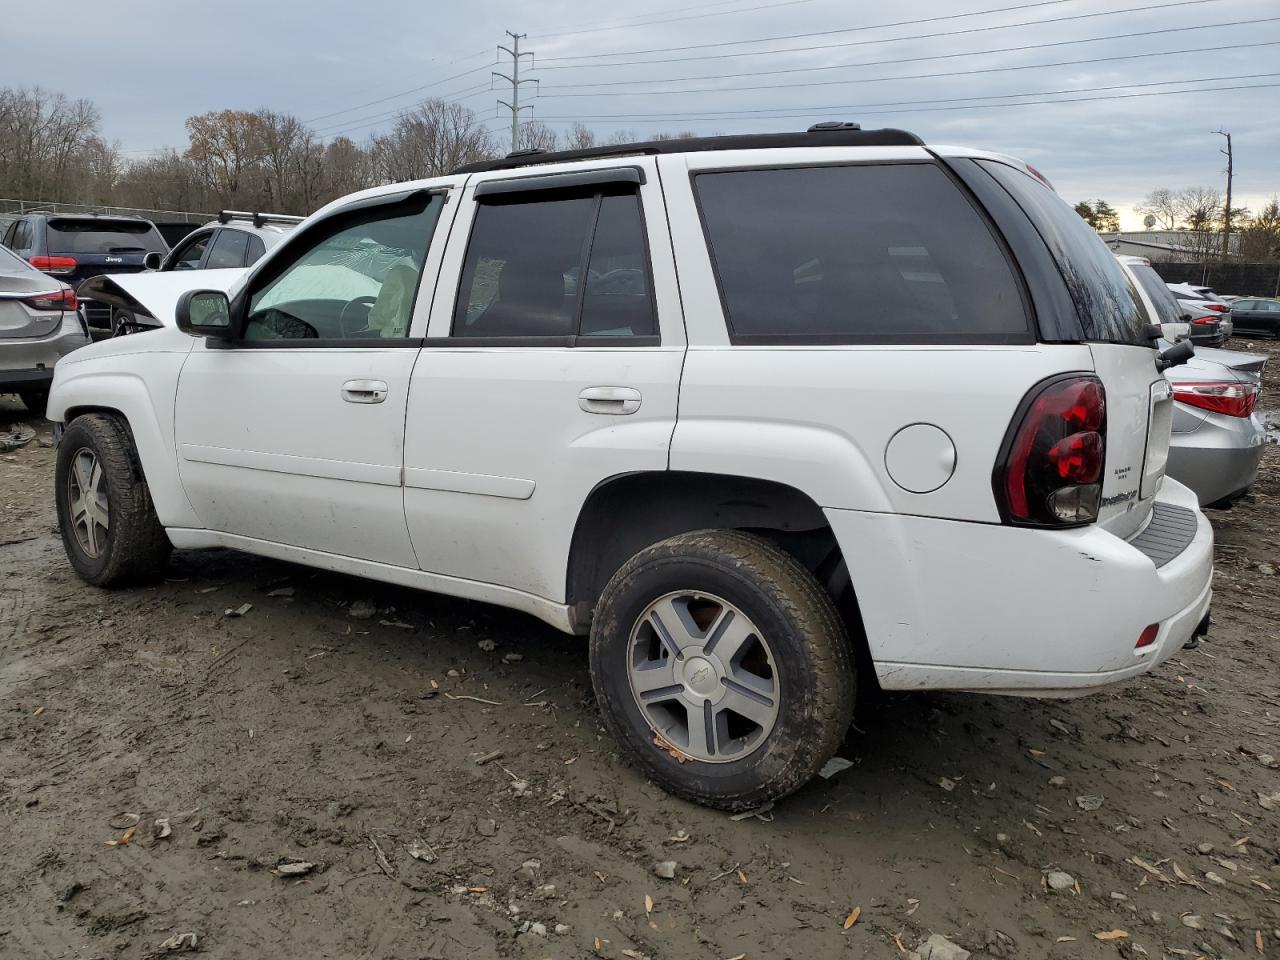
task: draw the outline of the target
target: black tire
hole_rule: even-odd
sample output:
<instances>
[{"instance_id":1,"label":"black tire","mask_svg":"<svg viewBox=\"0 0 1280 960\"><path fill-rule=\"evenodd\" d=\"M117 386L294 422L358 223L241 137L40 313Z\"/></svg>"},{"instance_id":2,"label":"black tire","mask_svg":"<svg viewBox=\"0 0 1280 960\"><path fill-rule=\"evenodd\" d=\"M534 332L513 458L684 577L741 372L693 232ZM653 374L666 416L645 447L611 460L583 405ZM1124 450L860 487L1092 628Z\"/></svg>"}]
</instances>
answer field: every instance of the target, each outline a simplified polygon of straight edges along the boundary
<instances>
[{"instance_id":1,"label":"black tire","mask_svg":"<svg viewBox=\"0 0 1280 960\"><path fill-rule=\"evenodd\" d=\"M611 578L597 604L590 639L590 665L594 688L607 726L618 743L657 782L674 795L708 806L734 811L751 809L786 796L805 784L837 750L852 721L856 683L855 668L845 627L830 597L800 562L766 539L739 531L707 530L678 535L638 552ZM679 591L711 594L737 606L769 641L778 683L778 714L771 731L756 748L740 759L717 762L700 761L664 747L655 727L648 720L632 694L628 660L632 630L648 606L660 597Z\"/></svg>"},{"instance_id":2,"label":"black tire","mask_svg":"<svg viewBox=\"0 0 1280 960\"><path fill-rule=\"evenodd\" d=\"M132 438L122 418L106 414L88 414L75 419L67 426L57 450L55 489L59 526L66 553L77 574L88 583L103 587L114 587L155 581L163 575L172 547L156 515ZM70 491L74 459L83 449L93 453L101 467L109 520L96 556L87 553L77 537L71 519Z\"/></svg>"},{"instance_id":3,"label":"black tire","mask_svg":"<svg viewBox=\"0 0 1280 960\"><path fill-rule=\"evenodd\" d=\"M18 391L20 398L30 413L38 418L45 418L49 393L48 388L30 388Z\"/></svg>"}]
</instances>

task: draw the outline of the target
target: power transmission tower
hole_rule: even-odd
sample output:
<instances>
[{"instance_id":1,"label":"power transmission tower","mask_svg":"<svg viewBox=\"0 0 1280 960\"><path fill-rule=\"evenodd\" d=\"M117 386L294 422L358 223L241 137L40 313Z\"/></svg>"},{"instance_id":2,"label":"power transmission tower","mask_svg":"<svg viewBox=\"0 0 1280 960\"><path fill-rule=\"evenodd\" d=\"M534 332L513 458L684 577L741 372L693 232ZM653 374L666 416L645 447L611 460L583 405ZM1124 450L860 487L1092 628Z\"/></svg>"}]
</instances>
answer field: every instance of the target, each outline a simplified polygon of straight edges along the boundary
<instances>
[{"instance_id":1,"label":"power transmission tower","mask_svg":"<svg viewBox=\"0 0 1280 960\"><path fill-rule=\"evenodd\" d=\"M1225 261L1229 255L1229 246L1232 221L1233 154L1232 149L1232 136L1230 132L1225 132L1220 128L1216 133L1224 137L1226 141L1226 148L1219 151L1227 157L1226 175L1227 175L1225 204L1223 218L1222 256Z\"/></svg>"},{"instance_id":2,"label":"power transmission tower","mask_svg":"<svg viewBox=\"0 0 1280 960\"><path fill-rule=\"evenodd\" d=\"M511 114L511 152L519 150L519 112L524 109L532 110L532 106L521 106L519 102L521 84L529 83L537 84L536 80L520 78L521 57L534 57L532 52L520 50L520 41L528 36L525 34L518 34L508 30L505 33L514 40L511 48L499 44L498 50L507 53L512 61L511 75L496 71L492 71L492 76L500 78L510 83L512 92L510 102L499 99L498 103L508 109Z\"/></svg>"}]
</instances>

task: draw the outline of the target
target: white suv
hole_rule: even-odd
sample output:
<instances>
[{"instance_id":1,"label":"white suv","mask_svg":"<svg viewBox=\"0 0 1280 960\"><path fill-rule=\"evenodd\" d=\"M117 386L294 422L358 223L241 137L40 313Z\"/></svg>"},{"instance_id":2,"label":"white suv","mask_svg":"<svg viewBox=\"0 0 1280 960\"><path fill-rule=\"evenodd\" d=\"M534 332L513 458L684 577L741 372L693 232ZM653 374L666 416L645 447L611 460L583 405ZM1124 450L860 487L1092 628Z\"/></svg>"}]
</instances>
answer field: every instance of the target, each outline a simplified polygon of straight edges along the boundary
<instances>
[{"instance_id":1,"label":"white suv","mask_svg":"<svg viewBox=\"0 0 1280 960\"><path fill-rule=\"evenodd\" d=\"M845 129L613 146L481 163L433 180L379 187L336 201L311 217L226 293L191 289L176 302L176 325L82 349L58 365L48 415L63 424L55 478L62 535L72 565L89 583L111 586L160 576L170 548L225 547L516 608L590 639L591 673L605 718L620 743L652 777L682 797L731 809L750 808L797 789L832 755L849 727L856 685L1073 696L1146 672L1208 626L1212 533L1191 491L1164 476L1172 406L1145 310L1107 247L1030 167L1007 157L966 148L927 147L909 132Z\"/></svg>"}]
</instances>

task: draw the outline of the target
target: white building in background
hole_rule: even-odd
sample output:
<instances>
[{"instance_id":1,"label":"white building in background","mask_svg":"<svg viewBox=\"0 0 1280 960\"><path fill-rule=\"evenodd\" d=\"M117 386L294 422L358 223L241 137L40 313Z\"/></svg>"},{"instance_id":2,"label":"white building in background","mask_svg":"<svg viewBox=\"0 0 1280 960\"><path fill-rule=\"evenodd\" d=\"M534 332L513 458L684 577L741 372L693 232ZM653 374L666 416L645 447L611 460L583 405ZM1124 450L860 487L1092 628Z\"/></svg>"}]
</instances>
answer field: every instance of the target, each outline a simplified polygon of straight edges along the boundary
<instances>
[{"instance_id":1,"label":"white building in background","mask_svg":"<svg viewBox=\"0 0 1280 960\"><path fill-rule=\"evenodd\" d=\"M1099 235L1116 254L1144 257L1154 261L1169 261L1198 260L1203 251L1204 237L1185 230L1143 230L1137 231L1104 232ZM1239 235L1234 232L1229 241L1229 252L1235 254L1239 248ZM1214 253L1220 251L1221 238L1214 238Z\"/></svg>"}]
</instances>

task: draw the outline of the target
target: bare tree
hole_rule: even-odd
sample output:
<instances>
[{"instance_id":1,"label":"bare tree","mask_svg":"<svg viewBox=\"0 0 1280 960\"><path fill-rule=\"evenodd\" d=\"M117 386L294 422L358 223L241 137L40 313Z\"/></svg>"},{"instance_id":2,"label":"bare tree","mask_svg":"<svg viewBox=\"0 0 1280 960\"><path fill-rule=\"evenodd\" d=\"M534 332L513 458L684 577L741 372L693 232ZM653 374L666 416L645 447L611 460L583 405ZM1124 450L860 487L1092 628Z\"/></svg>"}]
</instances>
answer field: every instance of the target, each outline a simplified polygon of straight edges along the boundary
<instances>
[{"instance_id":1,"label":"bare tree","mask_svg":"<svg viewBox=\"0 0 1280 960\"><path fill-rule=\"evenodd\" d=\"M565 136L565 148L573 150L592 148L596 145L596 136L593 130L576 121Z\"/></svg>"},{"instance_id":2,"label":"bare tree","mask_svg":"<svg viewBox=\"0 0 1280 960\"><path fill-rule=\"evenodd\" d=\"M1180 217L1180 213L1175 192L1167 188L1159 188L1149 193L1142 203L1136 207L1137 212L1146 216L1152 216L1155 220L1157 225L1167 230L1175 229Z\"/></svg>"},{"instance_id":3,"label":"bare tree","mask_svg":"<svg viewBox=\"0 0 1280 960\"><path fill-rule=\"evenodd\" d=\"M475 112L456 103L433 99L424 102L414 111L400 116L389 134L373 138L372 151L377 174L383 180L397 182L441 175L463 164L496 156L496 146L490 133L479 121Z\"/></svg>"},{"instance_id":4,"label":"bare tree","mask_svg":"<svg viewBox=\"0 0 1280 960\"><path fill-rule=\"evenodd\" d=\"M520 149L541 150L549 152L557 150L559 145L559 138L554 130L540 121L533 120L523 124L520 128Z\"/></svg>"},{"instance_id":5,"label":"bare tree","mask_svg":"<svg viewBox=\"0 0 1280 960\"><path fill-rule=\"evenodd\" d=\"M61 94L37 88L0 88L0 195L55 201L62 201L84 189L83 179L91 154L101 153L103 143L98 136L100 117L94 104L87 99L70 100Z\"/></svg>"},{"instance_id":6,"label":"bare tree","mask_svg":"<svg viewBox=\"0 0 1280 960\"><path fill-rule=\"evenodd\" d=\"M261 152L260 122L256 114L243 111L225 110L189 117L186 122L190 143L187 154L200 171L211 194L224 206L256 205L252 183L253 175L260 168Z\"/></svg>"},{"instance_id":7,"label":"bare tree","mask_svg":"<svg viewBox=\"0 0 1280 960\"><path fill-rule=\"evenodd\" d=\"M277 213L290 209L292 196L299 188L303 194L310 192L308 188L314 186L314 177L301 184L296 178L301 176L306 180L310 171L305 158L310 146L311 134L296 117L263 109L256 112L256 128L257 146L263 170L267 177L271 195L269 204Z\"/></svg>"}]
</instances>

